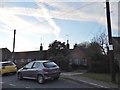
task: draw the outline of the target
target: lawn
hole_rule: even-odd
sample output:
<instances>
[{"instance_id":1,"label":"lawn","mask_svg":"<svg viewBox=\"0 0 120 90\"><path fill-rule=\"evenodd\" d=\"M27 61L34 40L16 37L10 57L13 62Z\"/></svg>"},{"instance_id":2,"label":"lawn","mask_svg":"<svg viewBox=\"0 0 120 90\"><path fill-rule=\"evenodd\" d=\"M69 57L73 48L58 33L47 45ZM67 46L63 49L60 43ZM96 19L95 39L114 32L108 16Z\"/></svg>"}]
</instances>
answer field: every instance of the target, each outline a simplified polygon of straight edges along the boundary
<instances>
[{"instance_id":1,"label":"lawn","mask_svg":"<svg viewBox=\"0 0 120 90\"><path fill-rule=\"evenodd\" d=\"M80 75L86 77L91 78L97 80L106 82L111 83L111 75L110 74L102 73L85 73ZM118 81L120 85L120 74L118 75L117 73L116 78L118 84Z\"/></svg>"}]
</instances>

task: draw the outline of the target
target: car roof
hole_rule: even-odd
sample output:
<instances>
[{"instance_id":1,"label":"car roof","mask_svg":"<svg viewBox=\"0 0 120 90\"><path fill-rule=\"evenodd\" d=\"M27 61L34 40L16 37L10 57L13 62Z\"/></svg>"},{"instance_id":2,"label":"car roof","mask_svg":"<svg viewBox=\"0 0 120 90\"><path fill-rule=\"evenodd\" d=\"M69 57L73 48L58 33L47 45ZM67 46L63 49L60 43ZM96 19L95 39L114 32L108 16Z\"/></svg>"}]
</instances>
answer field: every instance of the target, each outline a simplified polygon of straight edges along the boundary
<instances>
[{"instance_id":1,"label":"car roof","mask_svg":"<svg viewBox=\"0 0 120 90\"><path fill-rule=\"evenodd\" d=\"M51 60L35 60L37 61L32 61L35 62L49 62Z\"/></svg>"},{"instance_id":2,"label":"car roof","mask_svg":"<svg viewBox=\"0 0 120 90\"><path fill-rule=\"evenodd\" d=\"M4 62L0 62L1 63L9 63L13 61L2 61Z\"/></svg>"}]
</instances>

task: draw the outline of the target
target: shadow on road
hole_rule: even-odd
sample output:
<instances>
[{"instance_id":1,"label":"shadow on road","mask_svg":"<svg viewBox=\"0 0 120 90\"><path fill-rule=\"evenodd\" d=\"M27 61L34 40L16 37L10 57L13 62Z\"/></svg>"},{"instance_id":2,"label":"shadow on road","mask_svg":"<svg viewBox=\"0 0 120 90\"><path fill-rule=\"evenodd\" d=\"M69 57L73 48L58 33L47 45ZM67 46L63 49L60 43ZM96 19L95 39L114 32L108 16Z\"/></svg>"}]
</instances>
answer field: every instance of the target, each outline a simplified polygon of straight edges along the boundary
<instances>
[{"instance_id":1,"label":"shadow on road","mask_svg":"<svg viewBox=\"0 0 120 90\"><path fill-rule=\"evenodd\" d=\"M17 74L15 73L5 73L7 74L3 74L2 77L7 77L12 76Z\"/></svg>"}]
</instances>

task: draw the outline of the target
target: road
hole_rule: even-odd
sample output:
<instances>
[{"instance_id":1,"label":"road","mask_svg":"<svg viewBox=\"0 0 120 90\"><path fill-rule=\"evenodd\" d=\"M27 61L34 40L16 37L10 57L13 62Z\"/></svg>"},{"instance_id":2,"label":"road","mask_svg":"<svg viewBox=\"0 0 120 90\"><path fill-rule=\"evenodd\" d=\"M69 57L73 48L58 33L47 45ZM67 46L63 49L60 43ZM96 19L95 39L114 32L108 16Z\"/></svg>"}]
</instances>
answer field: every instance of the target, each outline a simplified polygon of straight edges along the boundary
<instances>
[{"instance_id":1,"label":"road","mask_svg":"<svg viewBox=\"0 0 120 90\"><path fill-rule=\"evenodd\" d=\"M93 88L89 86L82 83L79 83L71 80L65 79L64 79L60 77L59 80L50 80L46 82L44 83L46 84L38 84L37 81L33 80L25 80L27 79L22 80L18 80L15 74L14 75L12 74L9 74L2 76L2 82L0 82L1 85L2 83L2 88Z\"/></svg>"}]
</instances>

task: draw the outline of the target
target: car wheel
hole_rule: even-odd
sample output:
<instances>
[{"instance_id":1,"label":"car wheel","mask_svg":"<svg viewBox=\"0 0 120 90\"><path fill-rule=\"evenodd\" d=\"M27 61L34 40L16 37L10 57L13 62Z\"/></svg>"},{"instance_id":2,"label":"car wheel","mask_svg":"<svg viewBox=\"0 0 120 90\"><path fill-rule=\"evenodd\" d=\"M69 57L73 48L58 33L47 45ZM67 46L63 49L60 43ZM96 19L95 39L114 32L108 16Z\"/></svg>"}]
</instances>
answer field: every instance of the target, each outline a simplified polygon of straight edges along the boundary
<instances>
[{"instance_id":1,"label":"car wheel","mask_svg":"<svg viewBox=\"0 0 120 90\"><path fill-rule=\"evenodd\" d=\"M45 80L44 79L42 75L38 75L37 79L38 83L43 84Z\"/></svg>"},{"instance_id":2,"label":"car wheel","mask_svg":"<svg viewBox=\"0 0 120 90\"><path fill-rule=\"evenodd\" d=\"M59 79L59 75L58 77L55 77L54 80L58 80Z\"/></svg>"},{"instance_id":3,"label":"car wheel","mask_svg":"<svg viewBox=\"0 0 120 90\"><path fill-rule=\"evenodd\" d=\"M15 72L12 72L12 74L16 74L16 70Z\"/></svg>"},{"instance_id":4,"label":"car wheel","mask_svg":"<svg viewBox=\"0 0 120 90\"><path fill-rule=\"evenodd\" d=\"M18 79L20 80L24 79L23 78L21 73L18 73Z\"/></svg>"}]
</instances>

